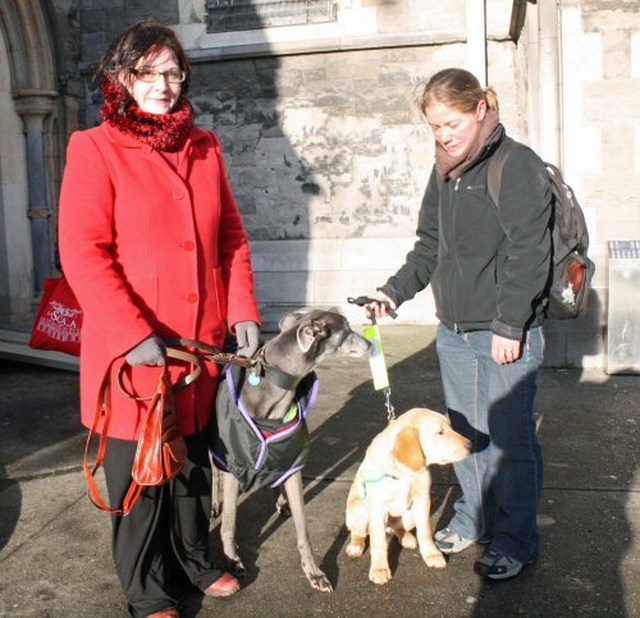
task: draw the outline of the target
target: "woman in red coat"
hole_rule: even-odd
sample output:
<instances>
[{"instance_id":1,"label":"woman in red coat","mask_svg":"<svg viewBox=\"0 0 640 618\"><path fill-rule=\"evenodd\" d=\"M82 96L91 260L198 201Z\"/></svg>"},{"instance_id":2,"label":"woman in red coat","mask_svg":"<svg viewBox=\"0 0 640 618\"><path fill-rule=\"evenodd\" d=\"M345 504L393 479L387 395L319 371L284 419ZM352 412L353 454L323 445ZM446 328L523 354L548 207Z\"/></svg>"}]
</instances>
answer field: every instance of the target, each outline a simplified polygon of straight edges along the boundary
<instances>
[{"instance_id":1,"label":"woman in red coat","mask_svg":"<svg viewBox=\"0 0 640 618\"><path fill-rule=\"evenodd\" d=\"M192 72L183 49L172 30L149 20L133 26L116 39L98 66L104 98L100 126L71 135L60 196L59 238L62 267L84 311L80 372L82 424L91 426L100 386L106 371L111 367L113 381L116 369L125 363L124 379L129 390L141 396L153 393L164 358L162 340L171 337L194 338L221 349L228 328L238 339L239 353L252 354L258 344L259 322L247 237L227 179L220 145L214 134L195 127L187 93ZM218 366L208 362L196 383L175 393L179 424L189 450L184 472L164 486L146 488L128 516L113 516L113 550L116 567L133 616L177 616L178 586L185 578L209 596L227 596L239 588L237 580L213 566L208 550L211 475L205 433L217 390ZM111 390L112 417L104 466L110 504L119 506L128 487L144 405L115 388ZM190 368L171 363L170 370L174 382Z\"/></svg>"}]
</instances>

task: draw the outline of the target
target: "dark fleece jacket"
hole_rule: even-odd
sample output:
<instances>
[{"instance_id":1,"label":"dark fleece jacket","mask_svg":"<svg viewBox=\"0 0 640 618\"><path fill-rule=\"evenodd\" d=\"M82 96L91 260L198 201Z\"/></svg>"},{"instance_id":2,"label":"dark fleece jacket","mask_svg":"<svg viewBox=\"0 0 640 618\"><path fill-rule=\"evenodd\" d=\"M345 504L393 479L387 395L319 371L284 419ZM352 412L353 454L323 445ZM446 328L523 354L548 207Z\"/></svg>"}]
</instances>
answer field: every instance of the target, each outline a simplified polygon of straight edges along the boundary
<instances>
[{"instance_id":1,"label":"dark fleece jacket","mask_svg":"<svg viewBox=\"0 0 640 618\"><path fill-rule=\"evenodd\" d=\"M504 337L520 340L525 329L542 323L551 263L550 225L552 194L549 180L543 161L528 147L521 144L509 155L504 168L498 208L489 197L487 186L487 172L490 159L505 135L504 128L500 124L486 145L456 179L439 177L434 165L423 199L418 220L417 239L404 264L381 289L399 305L408 300L431 283L439 320L449 328L458 332L489 330Z\"/></svg>"}]
</instances>

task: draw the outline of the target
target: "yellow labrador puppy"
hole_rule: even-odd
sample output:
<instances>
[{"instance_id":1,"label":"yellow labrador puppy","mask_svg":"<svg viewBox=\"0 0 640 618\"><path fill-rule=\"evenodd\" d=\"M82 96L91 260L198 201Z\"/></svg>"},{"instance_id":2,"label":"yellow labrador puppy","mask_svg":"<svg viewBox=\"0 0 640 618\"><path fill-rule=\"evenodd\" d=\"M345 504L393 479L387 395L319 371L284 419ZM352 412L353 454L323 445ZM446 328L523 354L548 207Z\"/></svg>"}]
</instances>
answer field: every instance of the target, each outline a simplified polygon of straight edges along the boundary
<instances>
[{"instance_id":1,"label":"yellow labrador puppy","mask_svg":"<svg viewBox=\"0 0 640 618\"><path fill-rule=\"evenodd\" d=\"M363 555L367 536L370 537L371 564L368 578L376 584L386 584L392 577L388 562L388 542L391 534L395 534L403 547L411 549L419 548L427 567L445 568L446 560L433 541L430 520L430 482L429 464L446 464L461 460L469 454L471 442L453 430L447 417L429 409L413 408L390 422L385 429L373 439L359 468L349 493L346 510L346 525L350 532L350 542L345 550L352 559ZM410 533L415 527L416 535Z\"/></svg>"}]
</instances>

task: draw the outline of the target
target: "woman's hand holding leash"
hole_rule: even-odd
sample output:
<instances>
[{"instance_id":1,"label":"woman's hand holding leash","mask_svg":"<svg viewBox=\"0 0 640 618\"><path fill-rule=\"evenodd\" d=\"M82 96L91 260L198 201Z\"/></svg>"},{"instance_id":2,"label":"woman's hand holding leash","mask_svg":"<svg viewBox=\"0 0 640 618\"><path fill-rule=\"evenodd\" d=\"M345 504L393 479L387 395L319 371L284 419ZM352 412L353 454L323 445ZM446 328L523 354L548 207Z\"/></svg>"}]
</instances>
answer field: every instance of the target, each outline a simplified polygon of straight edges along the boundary
<instances>
[{"instance_id":1,"label":"woman's hand holding leash","mask_svg":"<svg viewBox=\"0 0 640 618\"><path fill-rule=\"evenodd\" d=\"M132 366L141 365L160 366L165 364L165 353L166 347L163 341L153 333L132 349L125 355L125 359L128 364Z\"/></svg>"},{"instance_id":2,"label":"woman's hand holding leash","mask_svg":"<svg viewBox=\"0 0 640 618\"><path fill-rule=\"evenodd\" d=\"M376 291L372 297L360 296L356 298L350 297L347 299L349 303L364 307L368 318L376 317L377 318L388 316L394 319L397 317L396 306L393 300L381 291Z\"/></svg>"},{"instance_id":3,"label":"woman's hand holding leash","mask_svg":"<svg viewBox=\"0 0 640 618\"><path fill-rule=\"evenodd\" d=\"M238 347L237 352L238 356L242 356L250 359L258 349L259 345L260 330L258 324L252 321L243 321L235 324L234 328L237 340Z\"/></svg>"}]
</instances>

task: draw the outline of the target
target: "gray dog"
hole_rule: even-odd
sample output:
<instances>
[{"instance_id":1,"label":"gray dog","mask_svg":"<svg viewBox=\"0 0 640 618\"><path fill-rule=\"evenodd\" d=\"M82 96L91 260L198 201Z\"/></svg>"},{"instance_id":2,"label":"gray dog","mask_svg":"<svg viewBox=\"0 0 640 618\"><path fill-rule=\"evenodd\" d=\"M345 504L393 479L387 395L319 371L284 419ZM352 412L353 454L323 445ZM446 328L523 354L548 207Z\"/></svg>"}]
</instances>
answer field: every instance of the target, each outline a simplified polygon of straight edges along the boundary
<instances>
[{"instance_id":1,"label":"gray dog","mask_svg":"<svg viewBox=\"0 0 640 618\"><path fill-rule=\"evenodd\" d=\"M334 589L325 574L316 564L309 543L305 516L301 470L306 461L309 448L309 437L305 417L315 401L318 384L314 370L322 360L333 355L363 356L371 346L366 339L353 331L345 317L335 311L314 310L307 313L291 313L280 321L280 332L256 353L254 365L248 369L227 365L221 382L216 405L217 427L212 440L212 456L217 468L223 471L223 504L221 520L222 547L230 570L240 576L245 570L237 551L235 540L237 505L240 492L263 486L284 487L285 498L281 494L277 506L279 512L293 517L303 572L314 589L330 592Z\"/></svg>"}]
</instances>

